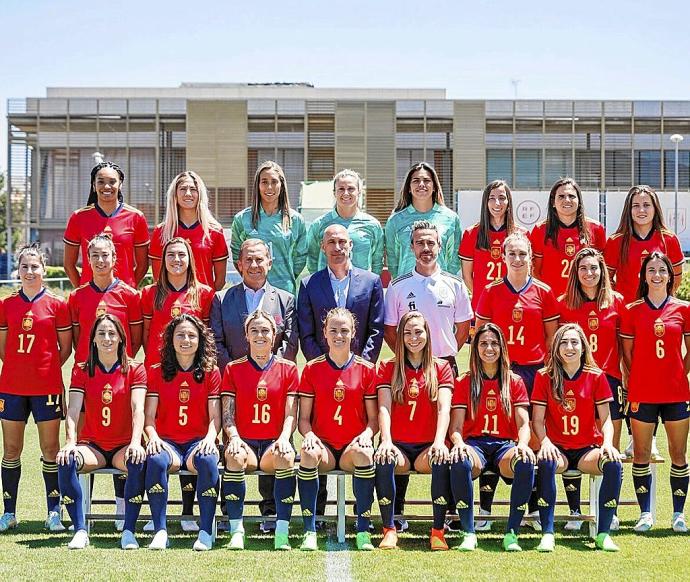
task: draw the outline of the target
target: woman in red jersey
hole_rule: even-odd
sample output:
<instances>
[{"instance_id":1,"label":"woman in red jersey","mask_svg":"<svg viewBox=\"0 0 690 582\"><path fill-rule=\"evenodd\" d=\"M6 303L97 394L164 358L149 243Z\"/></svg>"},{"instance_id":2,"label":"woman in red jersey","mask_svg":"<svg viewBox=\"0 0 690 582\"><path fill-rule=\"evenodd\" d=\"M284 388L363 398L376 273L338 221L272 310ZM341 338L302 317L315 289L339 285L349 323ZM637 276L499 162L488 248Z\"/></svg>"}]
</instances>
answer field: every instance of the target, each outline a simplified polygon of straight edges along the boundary
<instances>
[{"instance_id":1,"label":"woman in red jersey","mask_svg":"<svg viewBox=\"0 0 690 582\"><path fill-rule=\"evenodd\" d=\"M289 550L288 529L296 486L294 471L295 454L291 441L296 423L299 378L296 365L292 362L273 355L272 350L276 332L275 320L268 312L257 310L249 315L244 325L249 348L248 356L229 363L223 375L223 429L227 439L225 454L226 469L222 482L222 495L227 504L231 540L228 548L235 550L244 548L244 529L242 521L246 488L245 471L261 470L275 475L274 495L277 513L274 547L278 550Z\"/></svg>"},{"instance_id":2,"label":"woman in red jersey","mask_svg":"<svg viewBox=\"0 0 690 582\"><path fill-rule=\"evenodd\" d=\"M452 401L450 436L453 446L450 452L451 464L451 485L465 536L459 549L472 552L477 546L473 513L473 491L472 480L488 469L512 481L509 519L503 543L505 551L521 551L517 537L524 510L532 491L536 458L530 448L529 399L524 383L519 376L511 372L506 342L500 327L488 322L478 330L472 341L470 353L470 370L458 379Z\"/></svg>"},{"instance_id":3,"label":"woman in red jersey","mask_svg":"<svg viewBox=\"0 0 690 582\"><path fill-rule=\"evenodd\" d=\"M605 228L600 223L585 216L582 193L576 181L571 178L561 178L552 185L550 192L546 220L536 225L530 235L534 257L533 275L549 285L557 297L565 291L573 258L582 247L592 247L603 251L606 241Z\"/></svg>"},{"instance_id":4,"label":"woman in red jersey","mask_svg":"<svg viewBox=\"0 0 690 582\"><path fill-rule=\"evenodd\" d=\"M0 379L0 417L2 425L3 453L1 475L5 511L0 519L0 532L17 527L16 504L21 471L21 454L23 449L25 429L29 416L33 415L38 431L42 468L48 511L45 527L50 531L64 531L60 518L60 497L55 459L60 446L59 441L60 420L64 417L63 385L61 367L71 353L72 333L68 307L63 299L54 295L44 287L45 258L37 244L21 248L17 254L18 272L22 287L0 302L0 353L3 363Z\"/></svg>"},{"instance_id":5,"label":"woman in red jersey","mask_svg":"<svg viewBox=\"0 0 690 582\"><path fill-rule=\"evenodd\" d=\"M398 326L395 357L382 363L376 379L379 410L380 444L374 457L376 464L376 486L383 523L383 538L379 546L383 549L394 549L397 545L397 533L393 522L396 491L394 473L406 473L411 470L432 475L432 498L446 495L449 488L449 469L447 463L448 450L445 442L450 415L450 404L453 387L453 373L448 362L432 357L429 325L419 311L410 311L402 316ZM434 527L431 536L431 549L448 549L443 533L446 505L434 504Z\"/></svg>"},{"instance_id":6,"label":"woman in red jersey","mask_svg":"<svg viewBox=\"0 0 690 582\"><path fill-rule=\"evenodd\" d=\"M217 497L216 485L219 477L218 466L219 456L215 441L221 426L220 399L220 374L215 364L215 343L211 333L201 320L190 314L184 313L173 318L165 328L161 353L161 362L148 369L148 388L145 407L145 432L148 438L146 476L145 483L156 534L148 548L162 550L168 546L166 516L168 493L168 473L178 471L183 467L199 476L198 498L201 517L201 529L192 549L202 551L212 548L212 529Z\"/></svg>"},{"instance_id":7,"label":"woman in red jersey","mask_svg":"<svg viewBox=\"0 0 690 582\"><path fill-rule=\"evenodd\" d=\"M107 313L96 317L89 336L89 351L86 361L75 363L72 375L66 422L66 442L57 455L58 473L61 494L73 524L75 533L68 545L69 549L84 549L89 543L82 503L82 492L77 474L90 472L102 468L115 468L127 472L125 488L125 520L121 543L122 549L134 549L138 547L134 532L144 493L144 462L147 454L141 444L144 422L144 406L147 379L143 364L130 360L127 355L127 336L117 316ZM77 438L77 426L83 408L84 424Z\"/></svg>"},{"instance_id":8,"label":"woman in red jersey","mask_svg":"<svg viewBox=\"0 0 690 582\"><path fill-rule=\"evenodd\" d=\"M91 187L86 206L73 212L68 221L64 236L65 247L63 260L65 271L75 288L91 280L92 270L88 258L88 245L94 236L105 232L114 242L119 259L116 269L116 276L130 286L136 288L145 275L148 268L148 249L149 239L147 222L142 212L124 202L122 187L125 177L119 166L111 162L103 162L96 165L91 171ZM81 274L76 266L81 250L82 267Z\"/></svg>"},{"instance_id":9,"label":"woman in red jersey","mask_svg":"<svg viewBox=\"0 0 690 582\"><path fill-rule=\"evenodd\" d=\"M626 304L638 299L637 293L640 281L640 264L652 251L660 251L668 257L673 267L674 281L673 294L681 282L684 257L678 237L666 227L660 202L657 194L650 186L638 185L631 188L627 194L618 228L607 241L604 256L615 290L622 294Z\"/></svg>"},{"instance_id":10,"label":"woman in red jersey","mask_svg":"<svg viewBox=\"0 0 690 582\"><path fill-rule=\"evenodd\" d=\"M338 469L353 473L353 484L357 513L357 532L356 541L358 550L374 550L368 530L374 490L373 437L378 431L377 407L374 365L351 352L350 347L356 324L353 314L344 308L333 308L326 315L323 329L330 352L307 363L303 371L299 392L300 402L298 428L303 437L298 476L298 482L305 534L301 549L309 551L317 549L315 521L317 491L319 482L318 473Z\"/></svg>"},{"instance_id":11,"label":"woman in red jersey","mask_svg":"<svg viewBox=\"0 0 690 582\"><path fill-rule=\"evenodd\" d=\"M462 271L463 279L472 296L472 309L476 310L482 290L490 283L506 275L506 268L502 256L503 243L506 237L516 230L522 229L515 224L513 203L511 191L507 183L502 180L494 180L485 187L482 198L479 222L471 226L464 232L458 253L462 262Z\"/></svg>"},{"instance_id":12,"label":"woman in red jersey","mask_svg":"<svg viewBox=\"0 0 690 582\"><path fill-rule=\"evenodd\" d=\"M200 176L192 171L186 171L177 175L170 184L166 197L166 208L164 220L153 231L149 253L152 265L154 279L157 280L165 260L164 245L172 239L180 237L188 241L192 249L198 280L216 290L221 290L225 283L228 249L221 225L214 217L208 207L208 194L206 186Z\"/></svg>"},{"instance_id":13,"label":"woman in red jersey","mask_svg":"<svg viewBox=\"0 0 690 582\"><path fill-rule=\"evenodd\" d=\"M658 419L662 420L667 435L669 454L671 459L670 480L673 503L672 527L675 532L688 532L683 510L688 488L689 471L686 456L690 411L690 390L687 375L690 370L690 307L687 302L672 297L676 276L670 258L658 251L652 251L642 262L638 295L640 299L627 305L623 315L621 330L623 358L629 370L628 387L628 411L631 421L634 445L633 466L633 480L641 514L634 531L643 532L654 526L650 508L651 472L649 465L654 428Z\"/></svg>"},{"instance_id":14,"label":"woman in red jersey","mask_svg":"<svg viewBox=\"0 0 690 582\"><path fill-rule=\"evenodd\" d=\"M576 469L585 474L604 475L599 494L597 548L606 551L618 551L609 534L611 521L618 503L622 473L621 456L612 443L613 435L609 404L612 398L606 376L596 365L584 333L578 324L571 323L561 326L555 335L549 364L537 374L531 399L533 430L540 442L540 449L538 454L539 506L543 535L537 551L550 552L555 549L554 526L554 514L556 498L555 473Z\"/></svg>"}]
</instances>

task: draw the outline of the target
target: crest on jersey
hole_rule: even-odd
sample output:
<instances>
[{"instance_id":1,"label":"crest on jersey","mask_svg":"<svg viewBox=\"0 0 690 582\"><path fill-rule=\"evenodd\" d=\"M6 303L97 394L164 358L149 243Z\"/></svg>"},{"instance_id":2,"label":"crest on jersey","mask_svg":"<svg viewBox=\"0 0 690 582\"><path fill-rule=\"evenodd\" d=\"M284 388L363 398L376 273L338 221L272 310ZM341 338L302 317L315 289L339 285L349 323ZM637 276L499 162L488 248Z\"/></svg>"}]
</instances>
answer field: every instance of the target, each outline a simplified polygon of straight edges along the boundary
<instances>
[{"instance_id":1,"label":"crest on jersey","mask_svg":"<svg viewBox=\"0 0 690 582\"><path fill-rule=\"evenodd\" d=\"M496 410L498 405L498 399L494 396L488 396L486 399L486 407L489 412L492 412Z\"/></svg>"},{"instance_id":2,"label":"crest on jersey","mask_svg":"<svg viewBox=\"0 0 690 582\"><path fill-rule=\"evenodd\" d=\"M257 386L257 391L256 396L259 401L265 401L268 396L268 391L267 384L265 380L260 380Z\"/></svg>"},{"instance_id":3,"label":"crest on jersey","mask_svg":"<svg viewBox=\"0 0 690 582\"><path fill-rule=\"evenodd\" d=\"M96 317L104 316L107 312L107 305L104 301L100 301L98 305L96 311Z\"/></svg>"},{"instance_id":4,"label":"crest on jersey","mask_svg":"<svg viewBox=\"0 0 690 582\"><path fill-rule=\"evenodd\" d=\"M338 380L334 389L334 399L338 402L342 402L345 397L345 386L342 380Z\"/></svg>"},{"instance_id":5,"label":"crest on jersey","mask_svg":"<svg viewBox=\"0 0 690 582\"><path fill-rule=\"evenodd\" d=\"M106 384L102 391L101 399L103 404L107 405L112 403L113 397L113 392L112 388L110 384Z\"/></svg>"},{"instance_id":6,"label":"crest on jersey","mask_svg":"<svg viewBox=\"0 0 690 582\"><path fill-rule=\"evenodd\" d=\"M565 252L567 256L572 257L576 254L576 247L575 243L572 238L568 237L570 238L566 239L565 246Z\"/></svg>"},{"instance_id":7,"label":"crest on jersey","mask_svg":"<svg viewBox=\"0 0 690 582\"><path fill-rule=\"evenodd\" d=\"M517 304L513 309L512 314L512 320L517 323L521 322L523 318L523 310L521 305Z\"/></svg>"},{"instance_id":8,"label":"crest on jersey","mask_svg":"<svg viewBox=\"0 0 690 582\"><path fill-rule=\"evenodd\" d=\"M490 255L492 259L496 260L500 258L501 256L501 242L498 240L494 240L492 243L490 251Z\"/></svg>"},{"instance_id":9,"label":"crest on jersey","mask_svg":"<svg viewBox=\"0 0 690 582\"><path fill-rule=\"evenodd\" d=\"M665 333L665 326L664 322L660 319L657 319L654 323L654 330L655 336L659 337L663 337Z\"/></svg>"},{"instance_id":10,"label":"crest on jersey","mask_svg":"<svg viewBox=\"0 0 690 582\"><path fill-rule=\"evenodd\" d=\"M190 391L188 383L184 380L180 386L180 389L178 395L180 402L185 403L189 401L190 397Z\"/></svg>"},{"instance_id":11,"label":"crest on jersey","mask_svg":"<svg viewBox=\"0 0 690 582\"><path fill-rule=\"evenodd\" d=\"M29 331L32 329L33 325L33 315L31 311L28 311L24 316L22 320L22 329L25 331Z\"/></svg>"},{"instance_id":12,"label":"crest on jersey","mask_svg":"<svg viewBox=\"0 0 690 582\"><path fill-rule=\"evenodd\" d=\"M591 311L588 317L588 326L591 331L596 331L599 327L599 320L597 314L593 311Z\"/></svg>"},{"instance_id":13,"label":"crest on jersey","mask_svg":"<svg viewBox=\"0 0 690 582\"><path fill-rule=\"evenodd\" d=\"M569 412L574 412L576 407L576 400L573 391L569 390L566 394L564 399L562 403L562 407L564 411Z\"/></svg>"},{"instance_id":14,"label":"crest on jersey","mask_svg":"<svg viewBox=\"0 0 690 582\"><path fill-rule=\"evenodd\" d=\"M411 398L417 398L419 395L420 390L419 389L419 385L417 379L413 378L410 383L410 385L408 389L408 393Z\"/></svg>"},{"instance_id":15,"label":"crest on jersey","mask_svg":"<svg viewBox=\"0 0 690 582\"><path fill-rule=\"evenodd\" d=\"M182 309L178 302L177 301L172 305L171 310L171 317L177 317L181 315L182 313Z\"/></svg>"}]
</instances>

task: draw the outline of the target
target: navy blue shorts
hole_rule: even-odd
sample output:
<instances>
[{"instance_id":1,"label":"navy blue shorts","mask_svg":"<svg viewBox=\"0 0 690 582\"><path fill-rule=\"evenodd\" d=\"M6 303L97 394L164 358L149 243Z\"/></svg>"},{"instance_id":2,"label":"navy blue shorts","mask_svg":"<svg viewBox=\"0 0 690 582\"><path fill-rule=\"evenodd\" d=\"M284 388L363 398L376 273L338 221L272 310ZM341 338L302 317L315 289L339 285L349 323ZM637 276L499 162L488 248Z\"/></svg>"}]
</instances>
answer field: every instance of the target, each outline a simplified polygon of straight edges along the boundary
<instances>
[{"instance_id":1,"label":"navy blue shorts","mask_svg":"<svg viewBox=\"0 0 690 582\"><path fill-rule=\"evenodd\" d=\"M515 447L515 442L505 439L497 439L487 436L480 437L470 437L465 441L467 445L472 446L482 462L482 471L490 470L500 475L499 464L503 456L511 449Z\"/></svg>"},{"instance_id":2,"label":"navy blue shorts","mask_svg":"<svg viewBox=\"0 0 690 582\"><path fill-rule=\"evenodd\" d=\"M78 445L83 446L87 446L92 449L100 453L104 458L106 463L104 468L114 468L112 462L115 454L128 445L124 444L115 448L110 450L106 450L102 448L94 443L90 442L78 442Z\"/></svg>"},{"instance_id":3,"label":"navy blue shorts","mask_svg":"<svg viewBox=\"0 0 690 582\"><path fill-rule=\"evenodd\" d=\"M544 367L543 363L528 365L523 365L513 362L511 364L511 370L516 374L521 377L526 387L529 396L531 396L537 371Z\"/></svg>"},{"instance_id":4,"label":"navy blue shorts","mask_svg":"<svg viewBox=\"0 0 690 582\"><path fill-rule=\"evenodd\" d=\"M648 423L656 423L658 418L661 418L662 422L671 421L678 421L690 418L690 402L686 401L685 402L669 403L647 403L627 402L627 415L632 419Z\"/></svg>"},{"instance_id":5,"label":"navy blue shorts","mask_svg":"<svg viewBox=\"0 0 690 582\"><path fill-rule=\"evenodd\" d=\"M582 457L591 451L599 448L593 445L586 447L575 449L566 449L560 446L556 445L559 450L567 459L567 463L566 471L573 471L578 470L578 464Z\"/></svg>"},{"instance_id":6,"label":"navy blue shorts","mask_svg":"<svg viewBox=\"0 0 690 582\"><path fill-rule=\"evenodd\" d=\"M184 443L178 443L164 439L164 443L172 449L181 461L181 468L185 468L188 460L195 448L202 439L197 439Z\"/></svg>"},{"instance_id":7,"label":"navy blue shorts","mask_svg":"<svg viewBox=\"0 0 690 582\"><path fill-rule=\"evenodd\" d=\"M606 377L610 387L613 399L609 404L611 420L622 420L625 416L625 392L620 380L607 374Z\"/></svg>"},{"instance_id":8,"label":"navy blue shorts","mask_svg":"<svg viewBox=\"0 0 690 582\"><path fill-rule=\"evenodd\" d=\"M434 443L424 443L420 444L414 443L409 443L395 442L394 440L394 445L406 456L414 470L414 465L417 459L422 452Z\"/></svg>"},{"instance_id":9,"label":"navy blue shorts","mask_svg":"<svg viewBox=\"0 0 690 582\"><path fill-rule=\"evenodd\" d=\"M250 448L256 456L258 462L260 462L262 457L269 448L275 443L277 439L242 439Z\"/></svg>"},{"instance_id":10,"label":"navy blue shorts","mask_svg":"<svg viewBox=\"0 0 690 582\"><path fill-rule=\"evenodd\" d=\"M339 449L337 449L328 443L322 440L323 445L327 447L331 452L335 459L335 468L338 469L340 468L340 460L342 456L348 445L345 446Z\"/></svg>"},{"instance_id":11,"label":"navy blue shorts","mask_svg":"<svg viewBox=\"0 0 690 582\"><path fill-rule=\"evenodd\" d=\"M0 393L0 419L11 421L28 422L29 416L32 414L35 422L41 422L64 419L64 408L63 404L64 400L63 394L59 394L35 396L28 396Z\"/></svg>"}]
</instances>

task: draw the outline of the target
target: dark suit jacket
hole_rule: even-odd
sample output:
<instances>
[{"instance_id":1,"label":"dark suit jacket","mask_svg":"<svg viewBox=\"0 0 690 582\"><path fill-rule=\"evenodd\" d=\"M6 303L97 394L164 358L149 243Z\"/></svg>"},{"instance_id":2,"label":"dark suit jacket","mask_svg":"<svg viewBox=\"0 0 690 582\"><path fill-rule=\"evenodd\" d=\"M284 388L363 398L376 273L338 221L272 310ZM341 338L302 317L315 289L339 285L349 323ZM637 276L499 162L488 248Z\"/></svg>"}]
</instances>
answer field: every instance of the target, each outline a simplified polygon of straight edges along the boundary
<instances>
[{"instance_id":1,"label":"dark suit jacket","mask_svg":"<svg viewBox=\"0 0 690 582\"><path fill-rule=\"evenodd\" d=\"M241 283L216 293L211 306L210 322L215 338L219 370L223 372L227 363L248 354L248 346L244 331L244 322L248 315L243 284ZM274 287L267 282L262 309L274 316L277 328L273 352L286 359L295 361L298 349L298 331L294 297L289 293Z\"/></svg>"},{"instance_id":2,"label":"dark suit jacket","mask_svg":"<svg viewBox=\"0 0 690 582\"><path fill-rule=\"evenodd\" d=\"M354 314L357 322L356 332L352 340L351 348L352 352L371 362L376 362L382 346L383 337L384 304L382 283L379 276L368 271L353 267L345 307ZM299 333L302 352L308 361L328 352L328 347L323 332L323 322L328 311L336 306L335 300L327 267L303 279L300 285L298 300Z\"/></svg>"}]
</instances>

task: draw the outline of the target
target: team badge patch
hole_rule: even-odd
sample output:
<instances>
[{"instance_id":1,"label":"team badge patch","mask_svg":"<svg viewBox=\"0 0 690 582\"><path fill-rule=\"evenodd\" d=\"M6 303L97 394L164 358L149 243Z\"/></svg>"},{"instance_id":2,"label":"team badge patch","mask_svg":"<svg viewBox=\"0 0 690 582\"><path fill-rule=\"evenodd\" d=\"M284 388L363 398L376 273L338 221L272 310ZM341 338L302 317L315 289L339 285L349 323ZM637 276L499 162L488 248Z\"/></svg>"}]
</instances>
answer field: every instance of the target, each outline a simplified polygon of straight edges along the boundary
<instances>
[{"instance_id":1,"label":"team badge patch","mask_svg":"<svg viewBox=\"0 0 690 582\"><path fill-rule=\"evenodd\" d=\"M498 401L496 397L494 396L488 396L486 400L486 407L488 411L492 412L496 410Z\"/></svg>"},{"instance_id":2,"label":"team badge patch","mask_svg":"<svg viewBox=\"0 0 690 582\"><path fill-rule=\"evenodd\" d=\"M412 379L408 390L409 396L412 398L417 398L419 395L419 387L418 382L416 379Z\"/></svg>"},{"instance_id":3,"label":"team badge patch","mask_svg":"<svg viewBox=\"0 0 690 582\"><path fill-rule=\"evenodd\" d=\"M32 329L33 325L33 315L31 311L28 311L24 316L22 320L22 329L25 331L29 331Z\"/></svg>"},{"instance_id":4,"label":"team badge patch","mask_svg":"<svg viewBox=\"0 0 690 582\"><path fill-rule=\"evenodd\" d=\"M185 381L181 384L178 396L180 402L185 403L189 401L190 397L190 391L188 383Z\"/></svg>"},{"instance_id":5,"label":"team badge patch","mask_svg":"<svg viewBox=\"0 0 690 582\"><path fill-rule=\"evenodd\" d=\"M268 393L267 383L262 379L257 386L257 392L256 396L258 401L264 401L267 399Z\"/></svg>"},{"instance_id":6,"label":"team badge patch","mask_svg":"<svg viewBox=\"0 0 690 582\"><path fill-rule=\"evenodd\" d=\"M523 317L523 310L521 305L517 304L513 309L512 314L512 320L517 323L522 321Z\"/></svg>"},{"instance_id":7,"label":"team badge patch","mask_svg":"<svg viewBox=\"0 0 690 582\"><path fill-rule=\"evenodd\" d=\"M572 238L568 237L570 238L566 239L565 246L565 252L567 256L572 257L576 254L576 246Z\"/></svg>"},{"instance_id":8,"label":"team badge patch","mask_svg":"<svg viewBox=\"0 0 690 582\"><path fill-rule=\"evenodd\" d=\"M657 319L654 323L654 330L655 336L659 337L663 337L665 333L665 327L664 323L661 319Z\"/></svg>"},{"instance_id":9,"label":"team badge patch","mask_svg":"<svg viewBox=\"0 0 690 582\"><path fill-rule=\"evenodd\" d=\"M564 399L562 404L562 408L567 412L574 412L576 407L576 400L572 391L573 390L569 390Z\"/></svg>"},{"instance_id":10,"label":"team badge patch","mask_svg":"<svg viewBox=\"0 0 690 582\"><path fill-rule=\"evenodd\" d=\"M334 389L334 399L338 402L342 402L345 397L345 387L344 383L339 379Z\"/></svg>"},{"instance_id":11,"label":"team badge patch","mask_svg":"<svg viewBox=\"0 0 690 582\"><path fill-rule=\"evenodd\" d=\"M492 243L490 251L490 255L492 259L496 260L500 258L501 256L501 242L498 240L494 240Z\"/></svg>"},{"instance_id":12,"label":"team badge patch","mask_svg":"<svg viewBox=\"0 0 690 582\"><path fill-rule=\"evenodd\" d=\"M111 403L112 403L113 397L113 392L112 388L110 384L106 384L103 389L101 399L102 397L102 403L107 405Z\"/></svg>"},{"instance_id":13,"label":"team badge patch","mask_svg":"<svg viewBox=\"0 0 690 582\"><path fill-rule=\"evenodd\" d=\"M172 305L171 310L171 317L177 317L181 315L182 313L182 309L180 305L176 302Z\"/></svg>"},{"instance_id":14,"label":"team badge patch","mask_svg":"<svg viewBox=\"0 0 690 582\"><path fill-rule=\"evenodd\" d=\"M106 301L102 301L98 304L96 312L96 317L99 317L107 313L107 304L104 302Z\"/></svg>"},{"instance_id":15,"label":"team badge patch","mask_svg":"<svg viewBox=\"0 0 690 582\"><path fill-rule=\"evenodd\" d=\"M590 312L590 313L588 317L588 328L592 331L596 331L599 327L599 320L597 315L594 311Z\"/></svg>"}]
</instances>

